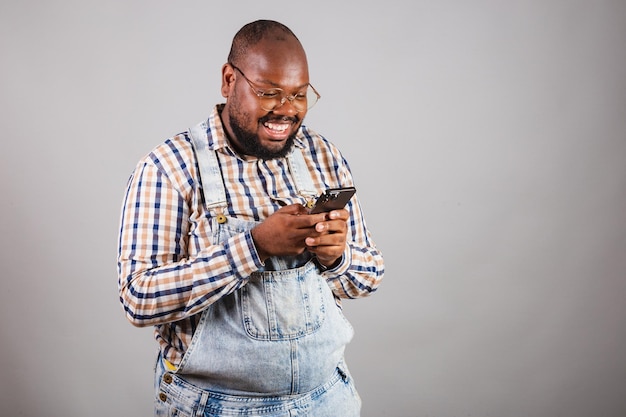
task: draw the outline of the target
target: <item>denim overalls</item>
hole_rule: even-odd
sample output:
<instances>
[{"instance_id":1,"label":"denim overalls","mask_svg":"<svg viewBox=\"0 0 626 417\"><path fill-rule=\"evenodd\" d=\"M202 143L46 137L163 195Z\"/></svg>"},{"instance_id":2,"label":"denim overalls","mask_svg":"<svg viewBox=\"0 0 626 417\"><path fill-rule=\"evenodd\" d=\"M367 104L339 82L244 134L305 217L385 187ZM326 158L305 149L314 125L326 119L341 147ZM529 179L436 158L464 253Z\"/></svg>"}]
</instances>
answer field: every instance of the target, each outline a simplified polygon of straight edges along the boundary
<instances>
[{"instance_id":1,"label":"denim overalls","mask_svg":"<svg viewBox=\"0 0 626 417\"><path fill-rule=\"evenodd\" d=\"M156 416L182 416L347 417L358 417L361 403L343 359L345 345L352 339L353 329L341 312L329 287L310 254L306 252L298 257L268 258L263 269L252 274L248 283L234 293L224 297L203 311L189 347L176 371L167 369L162 359L158 360L156 370ZM223 216L223 210L227 203L217 155L207 148L207 123L202 123L190 130L200 170L206 206L210 213L213 244L219 244L233 235L252 229L256 223ZM301 150L295 148L288 158L291 174L299 192L314 190Z\"/></svg>"}]
</instances>

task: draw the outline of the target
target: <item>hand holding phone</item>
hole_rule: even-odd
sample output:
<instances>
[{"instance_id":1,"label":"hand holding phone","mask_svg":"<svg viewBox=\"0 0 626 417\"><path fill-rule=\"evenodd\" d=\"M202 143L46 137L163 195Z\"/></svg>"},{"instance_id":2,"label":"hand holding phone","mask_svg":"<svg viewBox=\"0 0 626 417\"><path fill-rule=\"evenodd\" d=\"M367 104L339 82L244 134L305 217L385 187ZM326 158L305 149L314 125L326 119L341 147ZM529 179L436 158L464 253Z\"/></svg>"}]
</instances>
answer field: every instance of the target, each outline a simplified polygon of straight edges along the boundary
<instances>
[{"instance_id":1,"label":"hand holding phone","mask_svg":"<svg viewBox=\"0 0 626 417\"><path fill-rule=\"evenodd\" d=\"M340 188L331 188L322 193L317 199L314 206L310 209L310 214L326 212L338 209L344 208L356 191L355 187L344 187Z\"/></svg>"}]
</instances>

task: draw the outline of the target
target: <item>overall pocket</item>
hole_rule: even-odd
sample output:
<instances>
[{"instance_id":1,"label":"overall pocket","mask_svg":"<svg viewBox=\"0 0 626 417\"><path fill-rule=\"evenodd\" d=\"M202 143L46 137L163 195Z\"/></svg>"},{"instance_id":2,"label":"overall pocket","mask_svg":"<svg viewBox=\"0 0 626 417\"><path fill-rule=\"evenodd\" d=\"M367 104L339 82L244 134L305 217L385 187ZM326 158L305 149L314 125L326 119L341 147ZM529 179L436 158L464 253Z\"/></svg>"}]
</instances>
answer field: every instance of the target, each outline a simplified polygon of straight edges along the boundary
<instances>
[{"instance_id":1,"label":"overall pocket","mask_svg":"<svg viewBox=\"0 0 626 417\"><path fill-rule=\"evenodd\" d=\"M329 289L323 278L318 275L314 266L310 263L301 268L283 271L262 272L254 273L247 284L241 289L242 299L242 313L246 332L251 338L259 340L284 340L295 339L313 333L320 328L325 318L325 308L323 291Z\"/></svg>"}]
</instances>

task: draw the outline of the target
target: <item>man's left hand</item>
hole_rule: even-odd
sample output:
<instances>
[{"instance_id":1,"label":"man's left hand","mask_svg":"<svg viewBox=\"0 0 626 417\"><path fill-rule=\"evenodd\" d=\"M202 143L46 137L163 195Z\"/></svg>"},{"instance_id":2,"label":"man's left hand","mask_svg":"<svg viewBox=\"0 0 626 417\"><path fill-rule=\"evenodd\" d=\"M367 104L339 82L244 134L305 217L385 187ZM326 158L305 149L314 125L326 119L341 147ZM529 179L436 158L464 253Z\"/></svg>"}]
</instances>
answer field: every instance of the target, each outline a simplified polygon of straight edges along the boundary
<instances>
[{"instance_id":1,"label":"man's left hand","mask_svg":"<svg viewBox=\"0 0 626 417\"><path fill-rule=\"evenodd\" d=\"M308 250L316 255L320 263L326 267L331 267L340 259L344 252L347 238L347 222L349 218L349 212L345 209L330 211L326 216L326 220L315 224L315 230L321 235L314 237L308 237L305 241Z\"/></svg>"}]
</instances>

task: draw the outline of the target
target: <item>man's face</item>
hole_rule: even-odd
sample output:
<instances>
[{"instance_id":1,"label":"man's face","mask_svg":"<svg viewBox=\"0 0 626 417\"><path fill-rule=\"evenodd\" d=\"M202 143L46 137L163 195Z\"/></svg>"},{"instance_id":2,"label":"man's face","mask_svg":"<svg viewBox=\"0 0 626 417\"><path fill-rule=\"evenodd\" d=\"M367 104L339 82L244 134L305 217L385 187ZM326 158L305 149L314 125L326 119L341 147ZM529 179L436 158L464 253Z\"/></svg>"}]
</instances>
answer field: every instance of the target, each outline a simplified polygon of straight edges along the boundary
<instances>
[{"instance_id":1,"label":"man's face","mask_svg":"<svg viewBox=\"0 0 626 417\"><path fill-rule=\"evenodd\" d=\"M302 122L298 115L289 116L252 108L235 99L236 95L242 93L238 91L234 96L228 97L231 104L228 119L231 131L230 135L234 138L238 151L246 155L254 156L263 159L270 159L283 157L287 155L293 144L298 129ZM240 84L237 88L242 89L247 86Z\"/></svg>"},{"instance_id":2,"label":"man's face","mask_svg":"<svg viewBox=\"0 0 626 417\"><path fill-rule=\"evenodd\" d=\"M230 140L238 151L246 155L254 156L264 159L283 157L290 151L295 137L307 110L298 112L288 100L274 110L266 110L255 92L272 90L278 88L289 94L301 93L308 84L308 68L305 55L300 45L292 42L279 42L278 45L267 42L260 42L241 63L236 63L237 69L227 64L223 67L222 92L228 100L221 115Z\"/></svg>"}]
</instances>

